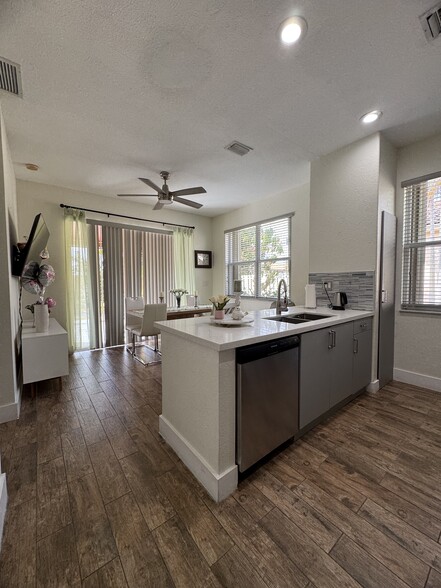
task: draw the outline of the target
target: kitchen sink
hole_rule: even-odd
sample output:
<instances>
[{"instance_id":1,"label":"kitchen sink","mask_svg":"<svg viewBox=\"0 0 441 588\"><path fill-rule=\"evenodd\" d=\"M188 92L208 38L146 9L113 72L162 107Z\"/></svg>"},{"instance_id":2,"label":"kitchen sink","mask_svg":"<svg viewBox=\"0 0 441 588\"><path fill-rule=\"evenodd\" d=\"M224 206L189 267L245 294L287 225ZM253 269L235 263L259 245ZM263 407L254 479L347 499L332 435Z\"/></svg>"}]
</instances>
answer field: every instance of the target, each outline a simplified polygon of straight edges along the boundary
<instances>
[{"instance_id":1,"label":"kitchen sink","mask_svg":"<svg viewBox=\"0 0 441 588\"><path fill-rule=\"evenodd\" d=\"M302 319L310 321L313 320L317 320L326 318L330 318L330 315L323 315L311 313L302 313L298 314L292 316L295 318Z\"/></svg>"},{"instance_id":2,"label":"kitchen sink","mask_svg":"<svg viewBox=\"0 0 441 588\"><path fill-rule=\"evenodd\" d=\"M309 319L296 318L298 317L290 316L276 316L274 317L266 317L265 316L266 320L271 320L280 322L284 322L294 324L302 324L310 321L307 320Z\"/></svg>"},{"instance_id":3,"label":"kitchen sink","mask_svg":"<svg viewBox=\"0 0 441 588\"><path fill-rule=\"evenodd\" d=\"M267 317L266 316L267 320L272 320L280 322L284 322L294 324L303 324L307 322L327 318L331 315L323 315L308 313L299 313L301 314L293 315L281 316Z\"/></svg>"}]
</instances>

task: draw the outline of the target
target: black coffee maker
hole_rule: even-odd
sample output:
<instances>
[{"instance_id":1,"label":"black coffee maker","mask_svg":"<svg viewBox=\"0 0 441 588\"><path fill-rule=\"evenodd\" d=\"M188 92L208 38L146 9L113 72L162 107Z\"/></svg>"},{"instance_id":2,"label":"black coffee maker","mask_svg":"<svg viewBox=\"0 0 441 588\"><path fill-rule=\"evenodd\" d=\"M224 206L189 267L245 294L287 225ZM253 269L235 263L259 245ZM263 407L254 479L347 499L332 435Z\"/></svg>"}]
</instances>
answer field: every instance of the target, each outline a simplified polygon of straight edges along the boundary
<instances>
[{"instance_id":1,"label":"black coffee maker","mask_svg":"<svg viewBox=\"0 0 441 588\"><path fill-rule=\"evenodd\" d=\"M345 306L348 302L346 293L344 292L335 292L332 305L332 309L337 310L345 310Z\"/></svg>"}]
</instances>

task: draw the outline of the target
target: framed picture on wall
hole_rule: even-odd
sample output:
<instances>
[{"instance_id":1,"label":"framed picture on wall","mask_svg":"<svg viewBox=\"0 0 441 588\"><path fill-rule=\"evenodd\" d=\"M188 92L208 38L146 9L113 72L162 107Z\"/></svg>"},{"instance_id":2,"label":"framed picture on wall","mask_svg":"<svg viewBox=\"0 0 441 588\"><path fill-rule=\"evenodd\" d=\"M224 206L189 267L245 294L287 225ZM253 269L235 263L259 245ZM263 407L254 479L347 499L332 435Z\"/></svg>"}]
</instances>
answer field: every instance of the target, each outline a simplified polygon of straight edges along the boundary
<instances>
[{"instance_id":1,"label":"framed picture on wall","mask_svg":"<svg viewBox=\"0 0 441 588\"><path fill-rule=\"evenodd\" d=\"M195 268L212 268L212 252L210 251L195 250Z\"/></svg>"}]
</instances>

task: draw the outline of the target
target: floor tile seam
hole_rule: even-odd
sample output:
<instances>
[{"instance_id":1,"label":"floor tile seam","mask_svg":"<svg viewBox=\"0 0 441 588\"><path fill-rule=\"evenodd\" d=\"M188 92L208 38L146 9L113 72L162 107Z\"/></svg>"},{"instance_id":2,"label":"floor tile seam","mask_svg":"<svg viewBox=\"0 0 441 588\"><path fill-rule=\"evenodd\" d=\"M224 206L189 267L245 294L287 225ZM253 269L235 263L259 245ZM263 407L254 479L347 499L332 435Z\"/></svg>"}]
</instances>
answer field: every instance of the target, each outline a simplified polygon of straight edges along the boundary
<instances>
[{"instance_id":1,"label":"floor tile seam","mask_svg":"<svg viewBox=\"0 0 441 588\"><path fill-rule=\"evenodd\" d=\"M420 555L412 551L400 543L388 534L381 532L376 525L372 525L384 535L388 537L394 541L402 548L414 557L420 560L422 563L430 568L433 568L441 574L441 562L439 569L434 567L432 564L422 559ZM440 562L441 560L441 547L438 542L425 535L420 531L405 521L403 522L401 518L400 521L412 529L424 535L425 539L434 543L434 545L440 547ZM371 524L361 513L360 518ZM377 506L381 508L381 505L379 505L372 500L371 500Z\"/></svg>"},{"instance_id":2,"label":"floor tile seam","mask_svg":"<svg viewBox=\"0 0 441 588\"><path fill-rule=\"evenodd\" d=\"M395 574L392 570L370 553L367 551L360 545L355 541L345 534L343 534L339 541L345 537L356 545L360 549L370 557L376 560L380 566L384 568L397 579L397 580L410 588L410 585L404 580ZM337 545L337 543L333 548L329 554L335 562L341 567L340 563L336 560L332 552ZM347 572L355 581L357 581L352 575ZM430 566L429 568L428 575L430 574ZM344 569L346 568L341 568Z\"/></svg>"}]
</instances>

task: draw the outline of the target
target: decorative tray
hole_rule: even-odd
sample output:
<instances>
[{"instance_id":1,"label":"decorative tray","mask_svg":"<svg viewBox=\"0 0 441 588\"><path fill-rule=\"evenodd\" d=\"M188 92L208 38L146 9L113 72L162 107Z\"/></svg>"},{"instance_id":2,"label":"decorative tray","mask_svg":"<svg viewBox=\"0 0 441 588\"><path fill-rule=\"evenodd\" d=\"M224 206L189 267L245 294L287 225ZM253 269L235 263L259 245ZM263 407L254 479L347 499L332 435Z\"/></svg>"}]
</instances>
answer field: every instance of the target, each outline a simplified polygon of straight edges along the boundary
<instances>
[{"instance_id":1,"label":"decorative tray","mask_svg":"<svg viewBox=\"0 0 441 588\"><path fill-rule=\"evenodd\" d=\"M231 316L227 316L223 319L215 319L214 317L210 317L212 322L219 325L231 327L229 326L240 326L246 324L252 323L255 319L251 316L247 315L242 318L243 319L237 320L233 319Z\"/></svg>"}]
</instances>

